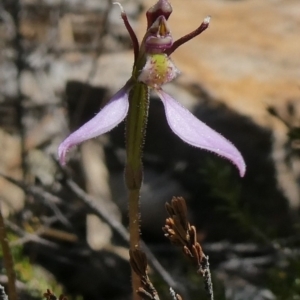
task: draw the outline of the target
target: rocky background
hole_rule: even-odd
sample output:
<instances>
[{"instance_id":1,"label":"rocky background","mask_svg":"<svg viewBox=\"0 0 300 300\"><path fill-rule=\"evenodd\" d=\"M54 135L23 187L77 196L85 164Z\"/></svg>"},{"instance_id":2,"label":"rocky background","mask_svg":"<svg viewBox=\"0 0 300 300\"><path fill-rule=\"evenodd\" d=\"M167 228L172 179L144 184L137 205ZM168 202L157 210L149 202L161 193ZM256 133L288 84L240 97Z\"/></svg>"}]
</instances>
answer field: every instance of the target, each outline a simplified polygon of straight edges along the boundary
<instances>
[{"instance_id":1,"label":"rocky background","mask_svg":"<svg viewBox=\"0 0 300 300\"><path fill-rule=\"evenodd\" d=\"M182 74L165 89L201 119L233 142L246 158L247 170L245 178L239 178L236 169L222 159L184 144L168 128L160 100L153 93L144 153L145 177L142 198L142 236L155 256L169 272L167 278L155 268L151 271L159 287L165 283L179 289L186 300L201 297L201 280L192 274L186 261L165 240L161 229L165 217L164 204L174 196L183 196L187 199L191 221L197 226L199 239L210 259L217 299L296 299L300 298L299 221L299 195L300 57L299 52L300 4L299 0L172 0L173 12L168 23L175 39L195 29L207 15L213 16L209 29L174 53L172 58ZM15 258L21 265L19 283L21 291L41 289L39 279L54 276L69 296L90 299L130 299L130 287L126 235L127 212L126 193L123 183L124 151L124 123L108 134L85 143L70 153L68 166L63 170L56 162L57 146L67 134L92 117L125 82L130 76L133 60L130 40L120 17L120 8L106 0L70 1L3 0L0 4L0 190L1 210L13 239L11 245L22 253ZM146 25L144 13L154 1L128 0L122 3L139 38L143 37ZM31 265L40 267L30 278L23 278ZM6 283L4 274L0 279L1 285ZM168 288L161 288L162 296Z\"/></svg>"}]
</instances>

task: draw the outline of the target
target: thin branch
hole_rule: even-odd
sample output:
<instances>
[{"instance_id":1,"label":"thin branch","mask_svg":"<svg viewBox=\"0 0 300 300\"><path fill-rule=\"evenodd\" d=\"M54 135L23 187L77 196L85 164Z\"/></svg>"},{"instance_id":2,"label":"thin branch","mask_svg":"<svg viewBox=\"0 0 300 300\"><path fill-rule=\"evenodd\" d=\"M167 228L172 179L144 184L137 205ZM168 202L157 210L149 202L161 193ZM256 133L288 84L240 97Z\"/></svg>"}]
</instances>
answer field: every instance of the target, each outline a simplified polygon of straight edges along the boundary
<instances>
[{"instance_id":1,"label":"thin branch","mask_svg":"<svg viewBox=\"0 0 300 300\"><path fill-rule=\"evenodd\" d=\"M209 266L209 257L204 255L202 259L200 268L198 269L198 273L202 274L204 281L205 290L207 291L209 298L209 299L214 300L213 286L212 282L210 269Z\"/></svg>"},{"instance_id":2,"label":"thin branch","mask_svg":"<svg viewBox=\"0 0 300 300\"><path fill-rule=\"evenodd\" d=\"M91 89L90 85L89 84L90 82L94 77L96 73L98 66L97 61L103 52L104 48L101 42L105 36L108 32L109 18L109 13L112 7L112 2L109 0L107 0L107 5L108 5L106 10L104 13L104 17L101 28L99 32L98 37L94 43L96 47L97 52L91 63L91 68L89 72L85 81L85 87L80 98L78 102L78 106L77 106L73 116L74 120L74 126L78 126L79 121L86 105Z\"/></svg>"},{"instance_id":3,"label":"thin branch","mask_svg":"<svg viewBox=\"0 0 300 300\"><path fill-rule=\"evenodd\" d=\"M0 287L0 300L8 300L8 296L6 294L3 286L1 284Z\"/></svg>"},{"instance_id":4,"label":"thin branch","mask_svg":"<svg viewBox=\"0 0 300 300\"><path fill-rule=\"evenodd\" d=\"M16 106L18 118L17 117L21 141L21 163L22 167L23 179L25 179L27 171L26 162L25 134L25 127L23 122L24 116L24 97L22 93L21 84L21 74L24 68L24 63L22 43L22 37L20 27L20 23L21 7L20 0L13 0L11 4L11 15L14 22L15 32L13 43L16 54L15 63L17 72L16 79L16 84L17 102Z\"/></svg>"},{"instance_id":5,"label":"thin branch","mask_svg":"<svg viewBox=\"0 0 300 300\"><path fill-rule=\"evenodd\" d=\"M6 179L6 180L22 189L24 192L42 200L54 213L61 222L63 224L70 229L71 225L68 220L60 210L57 206L56 204L64 202L61 199L54 195L46 191L42 188L37 186L33 186L27 185L23 182L16 180L15 179L0 172L0 176Z\"/></svg>"},{"instance_id":6,"label":"thin branch","mask_svg":"<svg viewBox=\"0 0 300 300\"><path fill-rule=\"evenodd\" d=\"M39 237L39 235L42 235L47 229L43 227L39 229L34 233L29 233L25 231L19 227L15 224L7 220L6 219L5 224L5 225L18 235L22 237L21 238L17 240L10 243L10 246L14 246L24 244L28 242L35 242L39 244L47 246L51 248L56 249L58 248L58 245L55 243Z\"/></svg>"},{"instance_id":7,"label":"thin branch","mask_svg":"<svg viewBox=\"0 0 300 300\"><path fill-rule=\"evenodd\" d=\"M117 220L111 217L111 216L102 206L98 205L97 200L89 195L82 189L67 175L65 170L58 164L59 167L65 176L63 182L66 187L84 203L89 210L102 219L127 243L129 243L129 234L126 228ZM166 271L143 241L141 241L141 245L147 255L149 262L152 267L168 285L174 287L184 293L185 288L174 280L170 274ZM13 244L27 243L26 242L32 241L52 247L56 248L57 245L39 237L45 231L45 227L32 234L28 233L24 231L17 226L9 222L6 224L20 236L23 237ZM25 193L29 193L35 197L43 197L48 200L47 204L50 200L54 204L61 201L61 199L54 195L43 190L39 187L29 186L10 177L0 173L1 176L24 190ZM56 220L60 220L63 224L61 217L61 213L56 215ZM64 215L63 220L67 219Z\"/></svg>"},{"instance_id":8,"label":"thin branch","mask_svg":"<svg viewBox=\"0 0 300 300\"><path fill-rule=\"evenodd\" d=\"M108 213L105 208L97 204L97 200L89 195L74 182L68 175L65 169L62 168L58 162L54 159L56 163L60 169L63 173L65 178L62 180L62 184L69 188L71 192L75 195L96 215L102 219L128 244L129 242L129 234L126 228L117 220L110 215ZM185 292L185 288L174 280L171 276L158 261L155 256L152 252L146 245L142 240L141 242L141 246L146 254L148 259L151 266L161 277L169 286L175 287L183 293Z\"/></svg>"},{"instance_id":9,"label":"thin branch","mask_svg":"<svg viewBox=\"0 0 300 300\"><path fill-rule=\"evenodd\" d=\"M17 295L16 286L16 275L14 269L13 257L12 256L9 245L6 231L4 221L1 210L1 206L0 208L0 241L2 249L3 255L4 265L6 270L8 281L8 295L10 300L16 300L18 299Z\"/></svg>"},{"instance_id":10,"label":"thin branch","mask_svg":"<svg viewBox=\"0 0 300 300\"><path fill-rule=\"evenodd\" d=\"M174 291L173 288L170 287L169 292L170 290L170 294L172 298L172 300L183 300L181 296Z\"/></svg>"},{"instance_id":11,"label":"thin branch","mask_svg":"<svg viewBox=\"0 0 300 300\"><path fill-rule=\"evenodd\" d=\"M166 203L166 209L170 217L166 219L166 223L163 229L166 237L170 240L173 245L180 246L185 256L186 256L196 265L198 274L201 274L204 279L204 286L208 296L210 300L214 300L213 288L212 284L211 275L209 267L208 256L205 255L200 244L197 240L197 234L195 226L191 226L187 219L187 209L186 204L184 198L180 197L173 197L171 204Z\"/></svg>"},{"instance_id":12,"label":"thin branch","mask_svg":"<svg viewBox=\"0 0 300 300\"><path fill-rule=\"evenodd\" d=\"M130 258L130 264L133 270L137 276L139 280L139 287L137 291L136 291L139 296L143 299L146 298L149 300L160 300L160 299L157 292L150 279L148 276L148 270L147 272L148 265L147 258L145 253L139 249L131 249L129 250Z\"/></svg>"}]
</instances>

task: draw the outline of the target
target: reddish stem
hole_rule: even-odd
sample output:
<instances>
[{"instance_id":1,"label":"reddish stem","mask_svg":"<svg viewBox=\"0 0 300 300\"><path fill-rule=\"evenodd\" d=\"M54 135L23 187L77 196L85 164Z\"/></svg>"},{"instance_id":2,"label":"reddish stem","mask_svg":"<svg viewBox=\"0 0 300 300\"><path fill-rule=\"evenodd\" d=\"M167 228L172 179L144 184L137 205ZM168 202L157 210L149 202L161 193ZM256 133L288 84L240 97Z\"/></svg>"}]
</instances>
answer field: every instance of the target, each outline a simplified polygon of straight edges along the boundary
<instances>
[{"instance_id":1,"label":"reddish stem","mask_svg":"<svg viewBox=\"0 0 300 300\"><path fill-rule=\"evenodd\" d=\"M164 52L168 55L168 56L172 54L178 47L187 42L195 37L199 35L205 30L207 29L209 25L210 17L206 17L199 27L195 30L188 34L175 41L171 47Z\"/></svg>"},{"instance_id":2,"label":"reddish stem","mask_svg":"<svg viewBox=\"0 0 300 300\"><path fill-rule=\"evenodd\" d=\"M134 61L136 61L139 53L139 43L136 35L133 29L128 20L127 14L126 13L124 9L120 3L116 2L114 4L120 5L119 6L121 10L121 16L123 20L123 21L131 39L133 47L134 53Z\"/></svg>"}]
</instances>

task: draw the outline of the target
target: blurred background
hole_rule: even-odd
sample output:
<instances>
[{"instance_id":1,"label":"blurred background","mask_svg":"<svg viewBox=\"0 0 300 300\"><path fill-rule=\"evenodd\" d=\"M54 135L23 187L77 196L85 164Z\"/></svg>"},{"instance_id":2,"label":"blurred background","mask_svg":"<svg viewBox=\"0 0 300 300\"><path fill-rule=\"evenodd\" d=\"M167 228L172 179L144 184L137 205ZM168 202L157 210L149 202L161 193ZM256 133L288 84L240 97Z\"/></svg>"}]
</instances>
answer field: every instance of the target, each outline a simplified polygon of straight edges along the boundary
<instances>
[{"instance_id":1,"label":"blurred background","mask_svg":"<svg viewBox=\"0 0 300 300\"><path fill-rule=\"evenodd\" d=\"M210 26L204 33L178 49L171 57L181 73L175 81L165 86L166 90L200 119L232 141L244 156L247 166L246 177L240 178L236 169L223 159L185 144L171 132L166 122L162 104L154 93L151 98L149 118L144 155L145 176L142 194L142 237L154 255L169 272L169 280L153 267L150 272L162 299L168 296L168 285L172 281L186 300L205 297L201 281L184 258L164 237L161 228L167 215L163 205L174 196L183 196L187 201L191 223L196 224L199 240L210 260L216 299L300 299L299 221L300 191L300 50L300 0L172 0L173 12L168 22L175 40L197 28L208 14L212 17ZM66 294L72 299L130 299L130 277L126 236L127 216L126 190L122 181L125 158L123 123L108 134L83 144L69 153L67 166L62 169L56 162L57 146L67 135L95 115L130 77L133 61L131 42L120 16L120 8L108 0L1 0L0 5L0 195L1 210L8 231L18 277L18 288L23 298L40 298L47 288ZM140 41L146 30L145 11L155 3L151 0L123 0L122 4ZM7 281L0 257L0 284L5 285Z\"/></svg>"}]
</instances>

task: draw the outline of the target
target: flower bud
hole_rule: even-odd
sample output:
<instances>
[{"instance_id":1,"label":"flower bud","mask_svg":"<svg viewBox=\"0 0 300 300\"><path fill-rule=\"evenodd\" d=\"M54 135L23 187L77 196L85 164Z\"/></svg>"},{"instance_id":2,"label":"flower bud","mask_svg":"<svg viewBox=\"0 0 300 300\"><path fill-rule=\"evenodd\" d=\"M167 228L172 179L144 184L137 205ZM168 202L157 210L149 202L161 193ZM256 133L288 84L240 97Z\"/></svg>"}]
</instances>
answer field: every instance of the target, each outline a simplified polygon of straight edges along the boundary
<instances>
[{"instance_id":1,"label":"flower bud","mask_svg":"<svg viewBox=\"0 0 300 300\"><path fill-rule=\"evenodd\" d=\"M167 49L171 47L173 43L173 39L166 20L164 16L159 16L156 20L148 30L145 37L145 47L146 53L162 53Z\"/></svg>"},{"instance_id":2,"label":"flower bud","mask_svg":"<svg viewBox=\"0 0 300 300\"><path fill-rule=\"evenodd\" d=\"M169 17L172 12L172 7L169 2L168 0L158 0L158 2L148 10L146 14L148 23L147 28L149 29L152 25L157 19L158 17L163 16L164 16L167 21Z\"/></svg>"}]
</instances>

